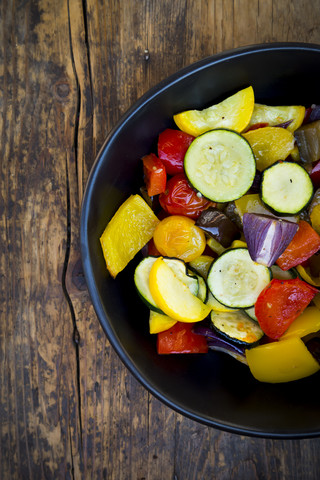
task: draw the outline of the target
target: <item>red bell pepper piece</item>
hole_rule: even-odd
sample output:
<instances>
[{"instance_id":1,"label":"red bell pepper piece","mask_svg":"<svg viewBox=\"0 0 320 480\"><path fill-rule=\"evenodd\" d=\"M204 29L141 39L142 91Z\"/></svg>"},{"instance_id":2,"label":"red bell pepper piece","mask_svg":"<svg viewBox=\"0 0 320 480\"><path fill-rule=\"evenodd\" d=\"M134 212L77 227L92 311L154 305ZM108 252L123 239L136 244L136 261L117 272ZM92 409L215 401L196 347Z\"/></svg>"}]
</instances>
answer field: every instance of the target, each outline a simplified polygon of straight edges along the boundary
<instances>
[{"instance_id":1,"label":"red bell pepper piece","mask_svg":"<svg viewBox=\"0 0 320 480\"><path fill-rule=\"evenodd\" d=\"M258 123L252 124L247 130L247 132L253 130L255 130L261 128L267 127L270 124L266 122L260 122Z\"/></svg>"},{"instance_id":2,"label":"red bell pepper piece","mask_svg":"<svg viewBox=\"0 0 320 480\"><path fill-rule=\"evenodd\" d=\"M300 220L299 225L299 229L286 249L277 260L276 262L282 270L288 270L304 262L313 255L320 249L320 237L318 234L306 221Z\"/></svg>"},{"instance_id":3,"label":"red bell pepper piece","mask_svg":"<svg viewBox=\"0 0 320 480\"><path fill-rule=\"evenodd\" d=\"M255 305L255 313L261 328L267 336L275 340L282 336L291 324L304 310L318 292L318 290L300 279L296 279L284 280L273 279L270 283L260 294Z\"/></svg>"},{"instance_id":4,"label":"red bell pepper piece","mask_svg":"<svg viewBox=\"0 0 320 480\"><path fill-rule=\"evenodd\" d=\"M157 340L157 350L158 354L188 353L208 353L208 347L206 339L204 336L193 333L192 330L194 323L189 323L177 322L173 327L163 332L158 333Z\"/></svg>"},{"instance_id":5,"label":"red bell pepper piece","mask_svg":"<svg viewBox=\"0 0 320 480\"><path fill-rule=\"evenodd\" d=\"M166 187L166 180L167 176L165 167L161 160L153 153L151 153L142 158L144 171L145 182L147 189L148 194L150 197L161 193L165 191Z\"/></svg>"},{"instance_id":6,"label":"red bell pepper piece","mask_svg":"<svg viewBox=\"0 0 320 480\"><path fill-rule=\"evenodd\" d=\"M165 166L166 170L169 175L173 175L183 172L183 164L185 153L195 137L179 130L170 129L166 129L159 135L158 142L158 156L163 162Z\"/></svg>"}]
</instances>

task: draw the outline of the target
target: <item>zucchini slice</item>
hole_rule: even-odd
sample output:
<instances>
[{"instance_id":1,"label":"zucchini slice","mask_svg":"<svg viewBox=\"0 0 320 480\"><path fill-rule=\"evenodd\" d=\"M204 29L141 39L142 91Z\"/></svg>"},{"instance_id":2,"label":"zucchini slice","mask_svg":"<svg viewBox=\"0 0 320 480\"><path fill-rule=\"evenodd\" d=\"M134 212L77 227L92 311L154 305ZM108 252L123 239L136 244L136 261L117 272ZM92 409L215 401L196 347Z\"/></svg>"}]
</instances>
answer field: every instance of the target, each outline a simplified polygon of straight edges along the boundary
<instances>
[{"instance_id":1,"label":"zucchini slice","mask_svg":"<svg viewBox=\"0 0 320 480\"><path fill-rule=\"evenodd\" d=\"M211 319L214 329L223 336L237 343L253 346L263 337L264 333L257 322L251 318L242 311L240 310L233 312L211 312Z\"/></svg>"},{"instance_id":2,"label":"zucchini slice","mask_svg":"<svg viewBox=\"0 0 320 480\"><path fill-rule=\"evenodd\" d=\"M275 163L264 171L262 175L261 188L261 198L264 203L275 212L282 215L284 214L295 215L305 208L311 200L313 195L313 184L306 170L300 165L296 163L284 161Z\"/></svg>"},{"instance_id":3,"label":"zucchini slice","mask_svg":"<svg viewBox=\"0 0 320 480\"><path fill-rule=\"evenodd\" d=\"M236 248L228 250L215 260L210 268L207 280L208 286L214 297L221 303L231 308L249 308L254 305L261 291L267 286L271 279L270 271L268 267L258 264L251 259L248 249L244 248Z\"/></svg>"},{"instance_id":4,"label":"zucchini slice","mask_svg":"<svg viewBox=\"0 0 320 480\"><path fill-rule=\"evenodd\" d=\"M198 292L197 297L204 303L206 303L208 296L208 290L206 282L204 278L200 275L196 274L196 276L198 280ZM192 273L193 272L189 271L189 275L192 275Z\"/></svg>"},{"instance_id":5,"label":"zucchini slice","mask_svg":"<svg viewBox=\"0 0 320 480\"><path fill-rule=\"evenodd\" d=\"M191 185L204 196L209 199L216 202L227 202L232 201L242 196L250 187L254 179L256 170L256 164L254 155L250 145L245 138L236 132L231 130L221 129L216 129L205 133L196 138L191 144L186 153L184 160L184 165L185 173Z\"/></svg>"},{"instance_id":6,"label":"zucchini slice","mask_svg":"<svg viewBox=\"0 0 320 480\"><path fill-rule=\"evenodd\" d=\"M275 264L270 267L271 269L272 277L276 279L282 280L286 280L293 279L298 277L298 273L296 269L292 268L286 271L282 270L279 266Z\"/></svg>"},{"instance_id":7,"label":"zucchini slice","mask_svg":"<svg viewBox=\"0 0 320 480\"><path fill-rule=\"evenodd\" d=\"M253 320L257 322L258 322L258 320L255 314L255 306L253 306L247 309L244 309L245 313Z\"/></svg>"},{"instance_id":8,"label":"zucchini slice","mask_svg":"<svg viewBox=\"0 0 320 480\"><path fill-rule=\"evenodd\" d=\"M135 285L139 294L142 299L150 309L159 313L163 313L156 304L149 289L149 274L154 263L158 257L152 256L148 256L141 261L135 269L134 278ZM196 296L198 295L199 285L197 275L188 275L186 264L182 260L174 258L163 257L163 259L179 279L188 287L192 294Z\"/></svg>"}]
</instances>

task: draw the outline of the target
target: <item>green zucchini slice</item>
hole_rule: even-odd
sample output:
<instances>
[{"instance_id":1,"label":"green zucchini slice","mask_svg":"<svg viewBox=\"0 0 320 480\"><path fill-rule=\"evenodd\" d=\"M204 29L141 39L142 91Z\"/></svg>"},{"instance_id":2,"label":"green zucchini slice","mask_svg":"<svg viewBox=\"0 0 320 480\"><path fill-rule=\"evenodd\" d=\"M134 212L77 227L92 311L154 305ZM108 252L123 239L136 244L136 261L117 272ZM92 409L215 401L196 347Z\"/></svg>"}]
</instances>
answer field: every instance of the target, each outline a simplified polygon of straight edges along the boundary
<instances>
[{"instance_id":1,"label":"green zucchini slice","mask_svg":"<svg viewBox=\"0 0 320 480\"><path fill-rule=\"evenodd\" d=\"M213 295L220 303L232 308L241 308L245 309L253 306L262 290L267 286L271 279L271 276L269 268L253 261L250 256L247 248L236 248L228 250L215 260L210 268L208 275L207 282L209 289Z\"/></svg>"},{"instance_id":2,"label":"green zucchini slice","mask_svg":"<svg viewBox=\"0 0 320 480\"><path fill-rule=\"evenodd\" d=\"M282 215L293 215L297 214L306 207L311 200L313 195L313 185L309 175L303 167L297 163L284 161L275 163L263 172L261 184L261 198L264 203L276 213Z\"/></svg>"},{"instance_id":3,"label":"green zucchini slice","mask_svg":"<svg viewBox=\"0 0 320 480\"><path fill-rule=\"evenodd\" d=\"M255 306L253 306L247 309L244 309L245 313L253 320L257 322L258 322L258 320L255 314Z\"/></svg>"},{"instance_id":4,"label":"green zucchini slice","mask_svg":"<svg viewBox=\"0 0 320 480\"><path fill-rule=\"evenodd\" d=\"M254 179L256 170L256 164L254 155L250 145L247 140L235 131L223 129L215 129L201 135L192 142L185 155L184 164L185 173L189 181L195 189L199 191L204 197L216 202L227 202L232 201L242 196L250 187Z\"/></svg>"},{"instance_id":5,"label":"green zucchini slice","mask_svg":"<svg viewBox=\"0 0 320 480\"><path fill-rule=\"evenodd\" d=\"M150 309L159 313L163 313L156 304L149 289L149 277L152 266L158 257L152 256L148 256L141 261L135 269L134 278L134 283L141 298ZM189 289L193 295L198 296L199 286L198 277L194 274L187 274L187 267L184 261L176 258L163 257L164 262L168 265L175 274Z\"/></svg>"},{"instance_id":6,"label":"green zucchini slice","mask_svg":"<svg viewBox=\"0 0 320 480\"><path fill-rule=\"evenodd\" d=\"M218 333L234 342L247 345L253 346L263 337L264 333L257 322L251 318L242 311L239 310L234 312L211 312L211 320L214 328Z\"/></svg>"}]
</instances>

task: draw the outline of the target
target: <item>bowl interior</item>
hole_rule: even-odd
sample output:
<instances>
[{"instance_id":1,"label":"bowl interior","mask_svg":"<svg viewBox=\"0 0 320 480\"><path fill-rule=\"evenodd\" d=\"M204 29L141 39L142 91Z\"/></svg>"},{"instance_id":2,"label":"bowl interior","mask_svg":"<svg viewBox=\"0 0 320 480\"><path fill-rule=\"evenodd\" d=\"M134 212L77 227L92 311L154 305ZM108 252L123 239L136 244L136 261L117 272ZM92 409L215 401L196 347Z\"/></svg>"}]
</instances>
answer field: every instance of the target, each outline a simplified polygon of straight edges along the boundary
<instances>
[{"instance_id":1,"label":"bowl interior","mask_svg":"<svg viewBox=\"0 0 320 480\"><path fill-rule=\"evenodd\" d=\"M113 346L130 371L158 398L181 413L208 425L237 433L277 438L298 438L320 435L319 374L297 382L279 385L262 384L255 381L246 367L224 354L210 352L206 355L182 355L158 356L155 347L156 338L148 333L148 311L136 294L133 282L134 268L141 257L137 256L115 280L107 273L99 242L99 238L107 223L120 205L131 193L137 193L142 183L142 171L140 158L155 148L158 133L167 127L173 126L172 114L191 108L204 108L249 85L253 86L257 102L272 105L320 103L319 87L320 69L320 47L300 44L271 44L240 49L211 57L190 66L160 84L145 95L130 109L108 137L94 165L88 181L82 208L81 227L81 244L83 265L91 298L100 322Z\"/></svg>"}]
</instances>

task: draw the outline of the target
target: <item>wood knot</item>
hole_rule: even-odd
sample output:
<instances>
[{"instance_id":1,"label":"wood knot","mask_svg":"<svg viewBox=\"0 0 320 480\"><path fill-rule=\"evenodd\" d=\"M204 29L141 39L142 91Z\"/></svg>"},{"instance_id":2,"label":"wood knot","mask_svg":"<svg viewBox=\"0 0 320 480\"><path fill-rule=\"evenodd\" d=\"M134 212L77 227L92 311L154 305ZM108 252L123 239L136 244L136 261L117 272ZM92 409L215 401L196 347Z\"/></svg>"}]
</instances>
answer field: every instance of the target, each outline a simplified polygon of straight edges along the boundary
<instances>
[{"instance_id":1,"label":"wood knot","mask_svg":"<svg viewBox=\"0 0 320 480\"><path fill-rule=\"evenodd\" d=\"M70 85L65 81L58 81L54 86L54 92L55 96L58 100L63 102L67 101L71 90Z\"/></svg>"},{"instance_id":2,"label":"wood knot","mask_svg":"<svg viewBox=\"0 0 320 480\"><path fill-rule=\"evenodd\" d=\"M75 264L72 271L72 277L71 275L73 285L80 291L84 291L87 288L82 265L81 259L79 258Z\"/></svg>"}]
</instances>

